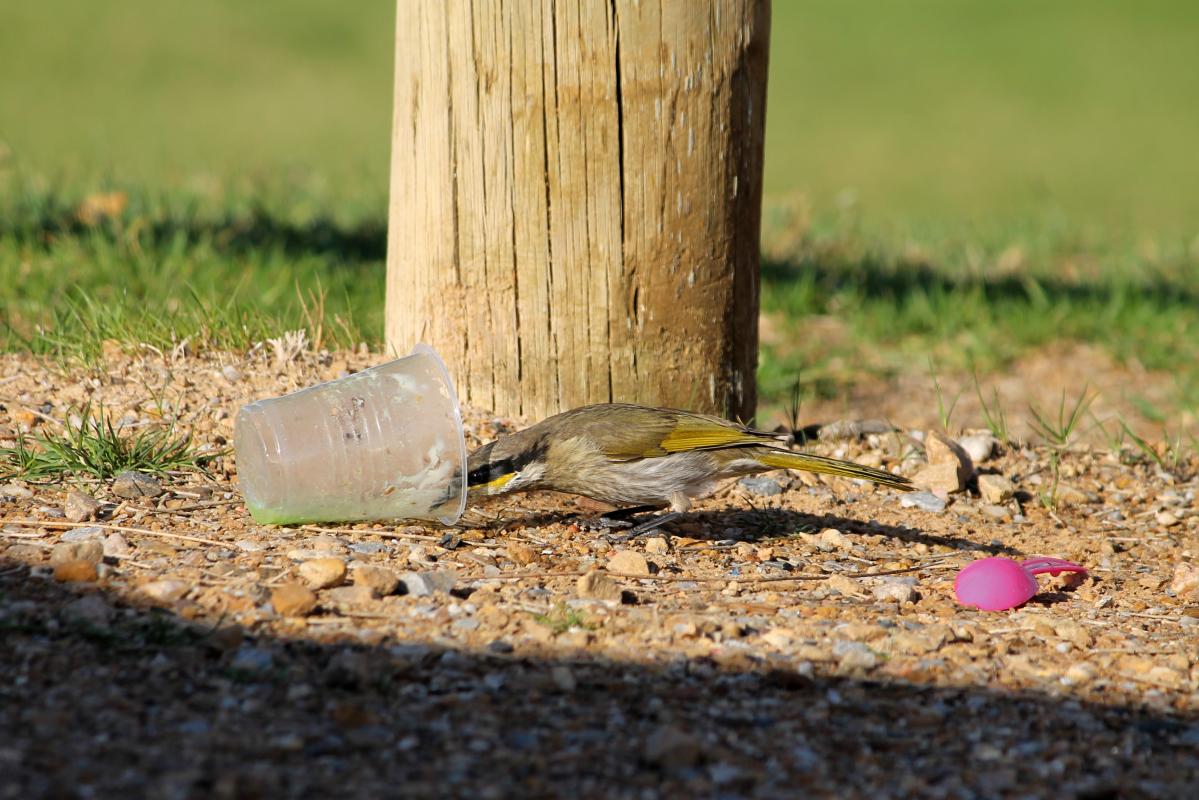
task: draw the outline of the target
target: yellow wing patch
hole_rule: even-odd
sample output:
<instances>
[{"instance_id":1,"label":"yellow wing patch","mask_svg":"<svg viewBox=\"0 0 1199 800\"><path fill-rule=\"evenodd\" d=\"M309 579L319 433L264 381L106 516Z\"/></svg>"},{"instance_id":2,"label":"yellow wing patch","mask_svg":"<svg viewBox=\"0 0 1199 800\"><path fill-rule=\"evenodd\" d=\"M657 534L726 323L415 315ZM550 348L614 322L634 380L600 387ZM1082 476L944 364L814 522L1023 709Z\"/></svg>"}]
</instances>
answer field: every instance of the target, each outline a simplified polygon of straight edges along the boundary
<instances>
[{"instance_id":1,"label":"yellow wing patch","mask_svg":"<svg viewBox=\"0 0 1199 800\"><path fill-rule=\"evenodd\" d=\"M743 444L759 443L772 440L760 434L707 422L701 419L682 419L676 428L664 437L660 444L662 449L669 453L718 448Z\"/></svg>"}]
</instances>

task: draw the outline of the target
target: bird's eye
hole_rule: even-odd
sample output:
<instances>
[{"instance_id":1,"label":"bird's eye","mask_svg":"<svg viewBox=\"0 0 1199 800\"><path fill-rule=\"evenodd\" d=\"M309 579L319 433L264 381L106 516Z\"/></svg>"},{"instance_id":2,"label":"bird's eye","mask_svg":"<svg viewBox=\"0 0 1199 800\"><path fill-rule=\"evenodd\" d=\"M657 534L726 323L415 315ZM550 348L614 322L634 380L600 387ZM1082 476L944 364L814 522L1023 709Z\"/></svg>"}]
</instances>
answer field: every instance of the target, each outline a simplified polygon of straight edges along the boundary
<instances>
[{"instance_id":1,"label":"bird's eye","mask_svg":"<svg viewBox=\"0 0 1199 800\"><path fill-rule=\"evenodd\" d=\"M475 486L484 485L516 471L511 459L505 459L496 462L480 465L468 473L468 486Z\"/></svg>"}]
</instances>

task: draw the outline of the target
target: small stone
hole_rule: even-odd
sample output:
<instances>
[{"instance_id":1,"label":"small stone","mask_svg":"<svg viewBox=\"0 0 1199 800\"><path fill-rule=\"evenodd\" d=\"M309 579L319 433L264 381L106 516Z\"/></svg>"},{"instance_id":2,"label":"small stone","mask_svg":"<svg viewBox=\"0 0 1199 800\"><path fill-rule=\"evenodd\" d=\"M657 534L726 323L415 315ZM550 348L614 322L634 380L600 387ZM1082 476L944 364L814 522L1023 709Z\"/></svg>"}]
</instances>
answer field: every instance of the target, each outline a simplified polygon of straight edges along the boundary
<instances>
[{"instance_id":1,"label":"small stone","mask_svg":"<svg viewBox=\"0 0 1199 800\"><path fill-rule=\"evenodd\" d=\"M1066 507L1080 505L1091 502L1096 498L1088 493L1071 486L1059 483L1053 495L1054 502L1059 506Z\"/></svg>"},{"instance_id":2,"label":"small stone","mask_svg":"<svg viewBox=\"0 0 1199 800\"><path fill-rule=\"evenodd\" d=\"M103 549L103 555L106 557L118 558L127 557L132 554L132 548L124 536L119 532L113 532L105 538L102 545Z\"/></svg>"},{"instance_id":3,"label":"small stone","mask_svg":"<svg viewBox=\"0 0 1199 800\"><path fill-rule=\"evenodd\" d=\"M791 645L793 641L793 637L790 631L782 628L773 628L760 635L763 642L777 649L785 649Z\"/></svg>"},{"instance_id":4,"label":"small stone","mask_svg":"<svg viewBox=\"0 0 1199 800\"><path fill-rule=\"evenodd\" d=\"M775 547L758 547L754 555L755 559L760 562L768 562L773 560L776 554Z\"/></svg>"},{"instance_id":5,"label":"small stone","mask_svg":"<svg viewBox=\"0 0 1199 800\"><path fill-rule=\"evenodd\" d=\"M55 545L51 552L50 559L51 564L62 564L74 561L85 561L93 565L97 565L102 561L104 553L102 542L91 540L80 542L61 542Z\"/></svg>"},{"instance_id":6,"label":"small stone","mask_svg":"<svg viewBox=\"0 0 1199 800\"><path fill-rule=\"evenodd\" d=\"M96 627L105 627L110 622L114 612L111 606L98 594L89 594L75 600L63 607L62 613L65 618L74 622L87 624Z\"/></svg>"},{"instance_id":7,"label":"small stone","mask_svg":"<svg viewBox=\"0 0 1199 800\"><path fill-rule=\"evenodd\" d=\"M415 596L429 596L437 592L446 593L453 589L457 579L457 573L448 570L415 573L411 572L400 575L400 581L404 588L404 593Z\"/></svg>"},{"instance_id":8,"label":"small stone","mask_svg":"<svg viewBox=\"0 0 1199 800\"><path fill-rule=\"evenodd\" d=\"M522 566L530 564L536 561L538 556L537 550L529 545L522 542L510 542L506 548L508 557L516 564Z\"/></svg>"},{"instance_id":9,"label":"small stone","mask_svg":"<svg viewBox=\"0 0 1199 800\"><path fill-rule=\"evenodd\" d=\"M892 648L897 652L912 655L920 655L938 650L943 646L945 640L943 636L937 635L936 631L902 631L892 636L890 642Z\"/></svg>"},{"instance_id":10,"label":"small stone","mask_svg":"<svg viewBox=\"0 0 1199 800\"><path fill-rule=\"evenodd\" d=\"M989 504L998 505L1006 502L1012 498L1014 491L1014 486L1005 476L996 474L980 474L977 479L980 495L983 501Z\"/></svg>"},{"instance_id":11,"label":"small stone","mask_svg":"<svg viewBox=\"0 0 1199 800\"><path fill-rule=\"evenodd\" d=\"M231 668L238 671L254 673L260 673L271 669L274 664L272 653L268 650L248 645L242 645L236 652L230 663Z\"/></svg>"},{"instance_id":12,"label":"small stone","mask_svg":"<svg viewBox=\"0 0 1199 800\"><path fill-rule=\"evenodd\" d=\"M161 603L173 603L183 598L190 589L190 585L180 580L172 579L158 579L142 585L140 589L141 593L151 600Z\"/></svg>"},{"instance_id":13,"label":"small stone","mask_svg":"<svg viewBox=\"0 0 1199 800\"><path fill-rule=\"evenodd\" d=\"M613 553L609 559L608 566L611 571L631 575L646 576L650 574L648 562L642 554L631 550L620 550Z\"/></svg>"},{"instance_id":14,"label":"small stone","mask_svg":"<svg viewBox=\"0 0 1199 800\"><path fill-rule=\"evenodd\" d=\"M646 539L644 544L646 552L655 555L666 555L669 551L669 545L666 539L662 537L652 537Z\"/></svg>"},{"instance_id":15,"label":"small stone","mask_svg":"<svg viewBox=\"0 0 1199 800\"><path fill-rule=\"evenodd\" d=\"M961 491L964 487L964 483L960 477L960 472L957 465L942 463L928 465L920 469L912 478L913 484L920 488L935 492L950 494Z\"/></svg>"},{"instance_id":16,"label":"small stone","mask_svg":"<svg viewBox=\"0 0 1199 800\"><path fill-rule=\"evenodd\" d=\"M924 443L926 457L930 465L939 465L946 464L953 465L957 471L957 477L959 485L964 486L974 473L974 465L970 456L962 446L939 431L929 431L926 435Z\"/></svg>"},{"instance_id":17,"label":"small stone","mask_svg":"<svg viewBox=\"0 0 1199 800\"><path fill-rule=\"evenodd\" d=\"M676 726L667 725L654 730L646 740L643 753L646 762L665 769L679 769L693 766L698 762L701 755L701 742L696 736Z\"/></svg>"},{"instance_id":18,"label":"small stone","mask_svg":"<svg viewBox=\"0 0 1199 800\"><path fill-rule=\"evenodd\" d=\"M156 479L144 473L133 471L126 471L116 476L112 485L112 491L114 495L127 499L136 499L144 497L154 498L162 494L164 490Z\"/></svg>"},{"instance_id":19,"label":"small stone","mask_svg":"<svg viewBox=\"0 0 1199 800\"><path fill-rule=\"evenodd\" d=\"M53 576L56 581L65 583L78 582L94 582L99 578L95 563L84 560L71 560L59 563L54 567Z\"/></svg>"},{"instance_id":20,"label":"small stone","mask_svg":"<svg viewBox=\"0 0 1199 800\"><path fill-rule=\"evenodd\" d=\"M1008 519L1011 515L1011 511L1005 506L1000 505L984 504L979 509L981 514L991 520L996 521L1002 521Z\"/></svg>"},{"instance_id":21,"label":"small stone","mask_svg":"<svg viewBox=\"0 0 1199 800\"><path fill-rule=\"evenodd\" d=\"M72 490L67 493L63 509L65 517L70 521L75 522L94 520L101 508L101 504L93 497L83 492Z\"/></svg>"},{"instance_id":22,"label":"small stone","mask_svg":"<svg viewBox=\"0 0 1199 800\"><path fill-rule=\"evenodd\" d=\"M73 529L65 532L60 536L60 541L65 542L73 542L98 541L103 539L104 535L104 529L98 526L88 526Z\"/></svg>"},{"instance_id":23,"label":"small stone","mask_svg":"<svg viewBox=\"0 0 1199 800\"><path fill-rule=\"evenodd\" d=\"M1188 562L1180 562L1175 567L1169 591L1177 598L1185 601L1199 599L1199 566Z\"/></svg>"},{"instance_id":24,"label":"small stone","mask_svg":"<svg viewBox=\"0 0 1199 800\"><path fill-rule=\"evenodd\" d=\"M1155 515L1155 519L1158 524L1165 528L1171 527L1177 525L1179 522L1179 518L1169 511L1160 511Z\"/></svg>"},{"instance_id":25,"label":"small stone","mask_svg":"<svg viewBox=\"0 0 1199 800\"><path fill-rule=\"evenodd\" d=\"M605 573L597 570L593 570L579 577L576 582L576 593L580 598L613 602L620 602L622 595L622 590L620 585Z\"/></svg>"},{"instance_id":26,"label":"small stone","mask_svg":"<svg viewBox=\"0 0 1199 800\"><path fill-rule=\"evenodd\" d=\"M235 383L241 380L242 376L241 372L235 367L231 365L227 365L221 369L221 374L229 383Z\"/></svg>"},{"instance_id":27,"label":"small stone","mask_svg":"<svg viewBox=\"0 0 1199 800\"><path fill-rule=\"evenodd\" d=\"M1053 625L1054 633L1059 637L1082 649L1089 648L1093 643L1093 638L1087 629L1081 624L1072 620L1063 620Z\"/></svg>"},{"instance_id":28,"label":"small stone","mask_svg":"<svg viewBox=\"0 0 1199 800\"><path fill-rule=\"evenodd\" d=\"M314 592L302 583L297 581L283 584L275 588L271 593L271 605L277 613L287 616L306 616L316 608L317 598Z\"/></svg>"},{"instance_id":29,"label":"small stone","mask_svg":"<svg viewBox=\"0 0 1199 800\"><path fill-rule=\"evenodd\" d=\"M840 574L833 574L827 580L827 586L832 590L846 597L859 597L862 593L862 588L861 583L846 575Z\"/></svg>"},{"instance_id":30,"label":"small stone","mask_svg":"<svg viewBox=\"0 0 1199 800\"><path fill-rule=\"evenodd\" d=\"M835 528L825 528L818 535L818 541L829 549L849 550L852 546L851 542L845 535ZM821 547L822 550L827 548Z\"/></svg>"},{"instance_id":31,"label":"small stone","mask_svg":"<svg viewBox=\"0 0 1199 800\"><path fill-rule=\"evenodd\" d=\"M867 646L859 642L845 641L837 641L833 647L833 655L838 658L839 666L844 669L871 669L878 665L878 656Z\"/></svg>"},{"instance_id":32,"label":"small stone","mask_svg":"<svg viewBox=\"0 0 1199 800\"><path fill-rule=\"evenodd\" d=\"M751 494L764 497L774 496L784 493L784 486L776 479L768 476L748 476L743 478L739 481L739 485Z\"/></svg>"},{"instance_id":33,"label":"small stone","mask_svg":"<svg viewBox=\"0 0 1199 800\"><path fill-rule=\"evenodd\" d=\"M32 499L34 493L27 488L14 483L8 483L0 487L0 498L4 498L11 502L18 500Z\"/></svg>"},{"instance_id":34,"label":"small stone","mask_svg":"<svg viewBox=\"0 0 1199 800\"><path fill-rule=\"evenodd\" d=\"M263 551L265 549L263 545L256 541L248 539L240 539L235 542L236 547L243 552L251 553Z\"/></svg>"},{"instance_id":35,"label":"small stone","mask_svg":"<svg viewBox=\"0 0 1199 800\"><path fill-rule=\"evenodd\" d=\"M958 438L957 443L970 457L973 464L977 465L991 458L997 441L995 437L989 434L973 434Z\"/></svg>"},{"instance_id":36,"label":"small stone","mask_svg":"<svg viewBox=\"0 0 1199 800\"><path fill-rule=\"evenodd\" d=\"M337 586L344 582L347 570L345 561L339 558L327 558L315 558L301 563L298 569L299 576L314 590L320 590Z\"/></svg>"},{"instance_id":37,"label":"small stone","mask_svg":"<svg viewBox=\"0 0 1199 800\"><path fill-rule=\"evenodd\" d=\"M334 588L328 591L327 596L332 603L339 606L357 606L369 604L374 600L376 596L372 589L365 585L352 585Z\"/></svg>"},{"instance_id":38,"label":"small stone","mask_svg":"<svg viewBox=\"0 0 1199 800\"><path fill-rule=\"evenodd\" d=\"M946 501L932 493L926 491L924 492L912 492L904 494L900 496L900 503L902 507L912 507L932 513L939 514L944 512L947 504Z\"/></svg>"},{"instance_id":39,"label":"small stone","mask_svg":"<svg viewBox=\"0 0 1199 800\"><path fill-rule=\"evenodd\" d=\"M396 591L399 585L399 577L393 570L381 567L372 567L368 566L355 569L352 574L354 585L360 585L368 587L375 597L380 597L390 595Z\"/></svg>"},{"instance_id":40,"label":"small stone","mask_svg":"<svg viewBox=\"0 0 1199 800\"><path fill-rule=\"evenodd\" d=\"M1064 681L1073 685L1086 684L1094 680L1098 673L1096 667L1089 663L1085 662L1079 662L1071 665L1066 671L1063 677Z\"/></svg>"},{"instance_id":41,"label":"small stone","mask_svg":"<svg viewBox=\"0 0 1199 800\"><path fill-rule=\"evenodd\" d=\"M875 599L883 602L892 601L900 603L916 602L919 598L916 588L917 579L910 577L888 577L880 579L877 584L872 587L872 593Z\"/></svg>"}]
</instances>

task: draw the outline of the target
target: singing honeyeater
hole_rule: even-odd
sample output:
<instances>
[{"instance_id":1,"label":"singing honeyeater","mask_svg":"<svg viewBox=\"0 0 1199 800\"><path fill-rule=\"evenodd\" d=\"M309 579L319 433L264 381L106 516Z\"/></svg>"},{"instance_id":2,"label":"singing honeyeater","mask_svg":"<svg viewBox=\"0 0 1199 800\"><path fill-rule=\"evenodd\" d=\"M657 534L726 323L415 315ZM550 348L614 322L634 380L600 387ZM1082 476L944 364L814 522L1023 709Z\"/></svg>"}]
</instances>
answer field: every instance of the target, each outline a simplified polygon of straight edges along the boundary
<instances>
[{"instance_id":1,"label":"singing honeyeater","mask_svg":"<svg viewBox=\"0 0 1199 800\"><path fill-rule=\"evenodd\" d=\"M780 442L788 437L756 430L719 418L679 410L624 404L600 404L573 409L546 419L526 429L497 439L472 453L468 463L468 486L471 493L492 495L531 489L549 489L576 494L619 505L670 506L674 513L688 510L692 501L712 493L723 479L782 468L864 479L904 491L911 489L908 478L851 462L785 449Z\"/></svg>"}]
</instances>

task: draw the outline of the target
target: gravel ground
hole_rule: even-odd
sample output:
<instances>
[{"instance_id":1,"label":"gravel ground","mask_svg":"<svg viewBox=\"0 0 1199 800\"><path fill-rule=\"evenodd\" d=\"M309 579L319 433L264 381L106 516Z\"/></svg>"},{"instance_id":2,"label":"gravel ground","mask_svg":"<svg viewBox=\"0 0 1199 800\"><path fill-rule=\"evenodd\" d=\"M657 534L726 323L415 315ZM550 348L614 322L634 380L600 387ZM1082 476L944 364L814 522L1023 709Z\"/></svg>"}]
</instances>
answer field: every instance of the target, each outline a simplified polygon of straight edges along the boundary
<instances>
[{"instance_id":1,"label":"gravel ground","mask_svg":"<svg viewBox=\"0 0 1199 800\"><path fill-rule=\"evenodd\" d=\"M384 524L322 529L256 526L239 503L233 457L220 457L210 475L169 476L158 497L123 498L129 487L95 483L0 486L0 797L296 797L305 796L630 797L1192 797L1199 785L1199 571L1194 566L1199 519L1194 459L1173 473L1087 448L1063 455L1053 510L1036 500L1054 485L1047 451L1016 446L985 448L979 436L964 490L907 497L839 480L781 473L727 487L661 536L613 546L591 522L607 506L558 495L528 496L473 510L459 529ZM281 350L247 357L110 353L106 369L68 375L19 355L0 358L0 446L22 429L52 427L88 398L128 426L174 418L212 449L226 448L238 405L369 365L369 354L295 355ZM1090 576L1041 576L1041 593L1018 611L990 613L962 608L952 598L953 575L975 557L1035 554L1068 558L1091 567ZM946 478L925 464L927 435L900 432L821 440L815 449L936 481ZM515 424L467 410L472 446Z\"/></svg>"}]
</instances>

